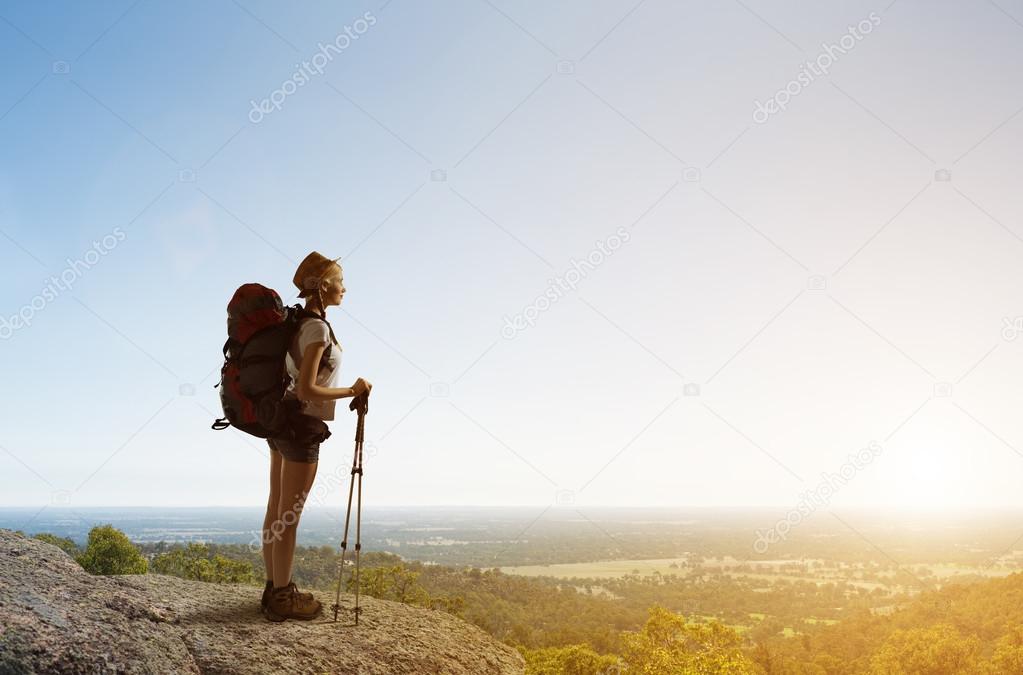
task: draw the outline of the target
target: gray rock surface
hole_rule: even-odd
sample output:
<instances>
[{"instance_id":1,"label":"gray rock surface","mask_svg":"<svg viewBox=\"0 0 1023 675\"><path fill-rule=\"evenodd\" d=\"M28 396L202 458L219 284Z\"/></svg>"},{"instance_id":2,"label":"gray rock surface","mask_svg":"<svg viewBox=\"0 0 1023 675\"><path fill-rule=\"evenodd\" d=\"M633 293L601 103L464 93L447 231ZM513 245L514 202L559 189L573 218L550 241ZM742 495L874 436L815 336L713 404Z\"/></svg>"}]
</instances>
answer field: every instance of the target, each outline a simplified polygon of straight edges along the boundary
<instances>
[{"instance_id":1,"label":"gray rock surface","mask_svg":"<svg viewBox=\"0 0 1023 675\"><path fill-rule=\"evenodd\" d=\"M92 576L57 547L0 528L0 673L336 673L368 675L387 674L523 674L524 662L515 650L497 641L478 628L448 614L362 596L359 626L354 625L349 611L332 622L332 597L318 596L325 609L322 619L269 623L259 611L261 588L243 585L202 583L161 575ZM354 595L343 594L342 606L354 607Z\"/></svg>"}]
</instances>

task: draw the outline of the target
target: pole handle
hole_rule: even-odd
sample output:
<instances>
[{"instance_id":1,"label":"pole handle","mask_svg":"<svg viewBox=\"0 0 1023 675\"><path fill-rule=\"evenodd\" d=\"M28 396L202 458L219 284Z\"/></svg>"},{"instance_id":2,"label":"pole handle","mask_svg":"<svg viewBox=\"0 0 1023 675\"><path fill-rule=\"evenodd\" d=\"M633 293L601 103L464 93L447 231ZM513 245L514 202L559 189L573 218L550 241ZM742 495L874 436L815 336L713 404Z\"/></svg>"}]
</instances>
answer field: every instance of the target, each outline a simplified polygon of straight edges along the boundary
<instances>
[{"instance_id":1,"label":"pole handle","mask_svg":"<svg viewBox=\"0 0 1023 675\"><path fill-rule=\"evenodd\" d=\"M369 392L368 391L363 394L354 397L349 406L349 410L353 411L357 410L359 415L365 415L368 411Z\"/></svg>"}]
</instances>

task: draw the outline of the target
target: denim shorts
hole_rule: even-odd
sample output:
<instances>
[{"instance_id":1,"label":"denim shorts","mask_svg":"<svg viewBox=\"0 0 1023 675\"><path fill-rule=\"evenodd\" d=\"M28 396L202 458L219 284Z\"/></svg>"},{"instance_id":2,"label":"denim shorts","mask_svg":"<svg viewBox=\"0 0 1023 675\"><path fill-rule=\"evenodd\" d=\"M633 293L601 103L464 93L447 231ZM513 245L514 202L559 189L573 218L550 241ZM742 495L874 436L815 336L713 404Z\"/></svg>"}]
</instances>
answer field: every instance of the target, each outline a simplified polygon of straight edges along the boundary
<instances>
[{"instance_id":1,"label":"denim shorts","mask_svg":"<svg viewBox=\"0 0 1023 675\"><path fill-rule=\"evenodd\" d=\"M280 439L267 438L266 439L271 450L279 451L285 459L296 462L314 463L318 461L320 442L299 442Z\"/></svg>"}]
</instances>

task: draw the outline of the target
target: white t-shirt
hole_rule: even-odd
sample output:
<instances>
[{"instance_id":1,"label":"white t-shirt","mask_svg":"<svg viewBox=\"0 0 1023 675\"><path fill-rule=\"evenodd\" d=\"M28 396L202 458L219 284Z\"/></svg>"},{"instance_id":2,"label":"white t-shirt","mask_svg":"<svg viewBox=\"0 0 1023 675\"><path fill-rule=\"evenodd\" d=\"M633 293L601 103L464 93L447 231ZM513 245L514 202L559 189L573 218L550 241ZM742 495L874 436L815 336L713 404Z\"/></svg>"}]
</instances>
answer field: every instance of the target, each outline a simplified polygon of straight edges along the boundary
<instances>
[{"instance_id":1,"label":"white t-shirt","mask_svg":"<svg viewBox=\"0 0 1023 675\"><path fill-rule=\"evenodd\" d=\"M286 366L292 381L284 396L288 398L296 398L295 385L300 372L302 357L310 344L329 344L331 340L329 329L323 321L315 319L304 319L286 357ZM329 366L321 363L315 381L318 386L335 387L338 377L342 350L340 344L332 343L328 360ZM326 421L333 420L336 400L327 401L301 401L301 411L305 414Z\"/></svg>"}]
</instances>

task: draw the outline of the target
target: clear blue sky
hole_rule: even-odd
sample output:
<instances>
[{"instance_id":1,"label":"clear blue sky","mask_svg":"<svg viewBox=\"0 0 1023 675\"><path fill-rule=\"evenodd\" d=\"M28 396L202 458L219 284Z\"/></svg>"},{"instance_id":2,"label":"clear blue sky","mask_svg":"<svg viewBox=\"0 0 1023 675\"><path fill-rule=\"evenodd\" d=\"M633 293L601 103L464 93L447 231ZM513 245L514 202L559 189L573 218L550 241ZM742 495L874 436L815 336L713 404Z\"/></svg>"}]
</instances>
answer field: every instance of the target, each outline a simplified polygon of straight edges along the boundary
<instances>
[{"instance_id":1,"label":"clear blue sky","mask_svg":"<svg viewBox=\"0 0 1023 675\"><path fill-rule=\"evenodd\" d=\"M376 504L791 505L873 440L884 450L834 497L833 504L912 506L1020 505L1023 341L1003 337L1004 320L1023 316L1023 199L1017 170L1023 145L1023 2L721 3L460 1L351 3L141 2L0 2L0 317L0 362L7 384L0 416L0 505L252 505L266 500L266 444L235 431L211 432L227 300L242 282L263 282L296 303L290 280L296 265L311 249L342 258L348 295L328 315L343 346L342 379L374 382L374 403L367 421L366 500ZM354 420L345 416L321 451L320 481L347 479ZM870 26L814 81L799 83L800 71L856 26ZM559 281L591 253L601 261L559 297ZM505 338L506 318L540 306L532 326ZM754 110L789 85L784 108L757 122ZM308 70L322 43L344 44L316 74ZM273 97L280 104L259 118L252 105ZM302 86L274 95L298 71ZM74 285L46 295L63 273ZM11 328L17 314L30 316L30 326Z\"/></svg>"}]
</instances>

